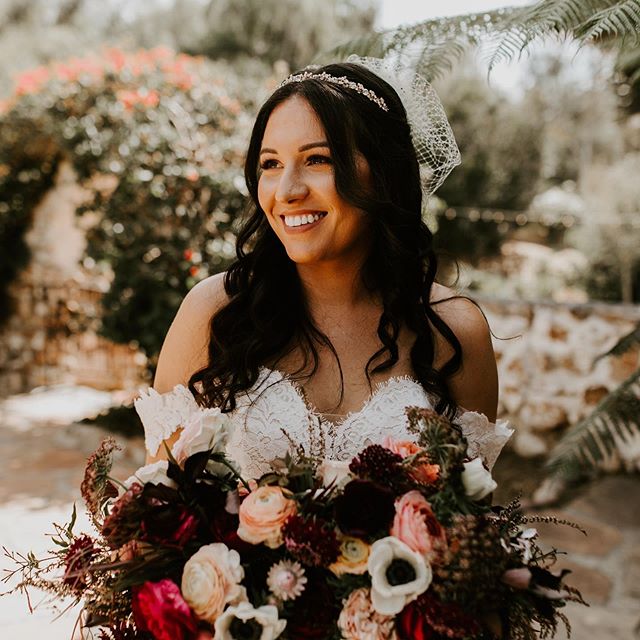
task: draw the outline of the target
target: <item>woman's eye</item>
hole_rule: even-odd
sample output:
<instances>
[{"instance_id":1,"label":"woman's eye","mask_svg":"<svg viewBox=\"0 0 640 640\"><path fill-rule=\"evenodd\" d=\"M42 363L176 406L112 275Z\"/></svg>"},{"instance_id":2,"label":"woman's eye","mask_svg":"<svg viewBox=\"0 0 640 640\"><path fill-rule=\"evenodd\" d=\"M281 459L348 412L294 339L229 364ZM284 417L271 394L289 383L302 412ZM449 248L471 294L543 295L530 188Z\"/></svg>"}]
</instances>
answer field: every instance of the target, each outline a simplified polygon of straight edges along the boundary
<instances>
[{"instance_id":1,"label":"woman's eye","mask_svg":"<svg viewBox=\"0 0 640 640\"><path fill-rule=\"evenodd\" d=\"M308 158L308 162L311 164L332 164L332 162L331 158L327 156L317 155L313 155Z\"/></svg>"},{"instance_id":2,"label":"woman's eye","mask_svg":"<svg viewBox=\"0 0 640 640\"><path fill-rule=\"evenodd\" d=\"M268 159L263 161L260 165L260 169L265 170L273 168L277 166L277 161L272 159Z\"/></svg>"}]
</instances>

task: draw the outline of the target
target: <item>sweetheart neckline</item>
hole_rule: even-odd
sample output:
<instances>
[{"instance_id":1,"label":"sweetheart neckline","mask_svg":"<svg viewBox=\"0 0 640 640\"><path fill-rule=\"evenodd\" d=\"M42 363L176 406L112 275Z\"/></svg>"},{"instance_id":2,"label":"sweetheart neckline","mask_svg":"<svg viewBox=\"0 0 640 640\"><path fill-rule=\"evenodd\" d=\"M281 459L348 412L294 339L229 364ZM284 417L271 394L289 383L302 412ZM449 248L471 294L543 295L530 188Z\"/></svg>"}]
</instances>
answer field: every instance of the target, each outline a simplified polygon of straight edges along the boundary
<instances>
[{"instance_id":1,"label":"sweetheart neckline","mask_svg":"<svg viewBox=\"0 0 640 640\"><path fill-rule=\"evenodd\" d=\"M346 414L338 421L334 421L330 420L311 403L307 399L302 388L287 374L279 370L270 368L262 365L260 369L266 376L263 381L274 375L278 376L280 381L287 383L297 396L301 403L305 408L309 415L334 429L342 429L350 420L366 411L373 403L380 394L380 392L400 382L409 382L416 386L423 392L429 403L433 406L431 398L419 381L410 375L396 375L376 384L371 393L360 408L361 409L351 411Z\"/></svg>"}]
</instances>

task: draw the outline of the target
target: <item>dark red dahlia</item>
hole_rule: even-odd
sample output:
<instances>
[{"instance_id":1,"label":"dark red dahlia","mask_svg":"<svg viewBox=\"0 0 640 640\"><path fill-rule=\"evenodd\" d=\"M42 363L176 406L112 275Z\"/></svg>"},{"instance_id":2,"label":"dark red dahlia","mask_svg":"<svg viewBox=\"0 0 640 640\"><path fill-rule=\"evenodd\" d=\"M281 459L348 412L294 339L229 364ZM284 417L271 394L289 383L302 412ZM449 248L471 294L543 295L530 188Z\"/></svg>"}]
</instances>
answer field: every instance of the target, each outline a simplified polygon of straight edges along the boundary
<instances>
[{"instance_id":1,"label":"dark red dahlia","mask_svg":"<svg viewBox=\"0 0 640 640\"><path fill-rule=\"evenodd\" d=\"M395 515L394 498L393 492L387 488L376 483L365 480L356 479L346 485L343 492L335 501L335 516L338 526L343 534L358 537L366 537L381 532L388 532Z\"/></svg>"},{"instance_id":2,"label":"dark red dahlia","mask_svg":"<svg viewBox=\"0 0 640 640\"><path fill-rule=\"evenodd\" d=\"M87 586L87 571L96 552L93 539L87 535L82 535L69 546L65 559L65 570L63 578L63 582L70 587L77 593L82 593Z\"/></svg>"},{"instance_id":3,"label":"dark red dahlia","mask_svg":"<svg viewBox=\"0 0 640 640\"><path fill-rule=\"evenodd\" d=\"M339 553L339 544L335 532L326 522L314 517L306 519L298 515L293 515L285 523L282 530L286 548L295 558L304 564L311 566L327 566L337 560Z\"/></svg>"},{"instance_id":4,"label":"dark red dahlia","mask_svg":"<svg viewBox=\"0 0 640 640\"><path fill-rule=\"evenodd\" d=\"M354 457L349 466L349 470L356 476L387 484L396 477L405 475L402 466L402 456L385 447L376 444L366 447L358 456Z\"/></svg>"},{"instance_id":5,"label":"dark red dahlia","mask_svg":"<svg viewBox=\"0 0 640 640\"><path fill-rule=\"evenodd\" d=\"M477 636L481 632L481 627L477 619L467 615L463 609L454 603L445 603L427 591L405 607L397 617L397 627L399 635L402 640L432 640L459 639Z\"/></svg>"},{"instance_id":6,"label":"dark red dahlia","mask_svg":"<svg viewBox=\"0 0 640 640\"><path fill-rule=\"evenodd\" d=\"M195 536L199 524L197 519L185 505L160 504L154 506L144 518L141 526L143 534L143 539L166 544L175 544L182 546Z\"/></svg>"}]
</instances>

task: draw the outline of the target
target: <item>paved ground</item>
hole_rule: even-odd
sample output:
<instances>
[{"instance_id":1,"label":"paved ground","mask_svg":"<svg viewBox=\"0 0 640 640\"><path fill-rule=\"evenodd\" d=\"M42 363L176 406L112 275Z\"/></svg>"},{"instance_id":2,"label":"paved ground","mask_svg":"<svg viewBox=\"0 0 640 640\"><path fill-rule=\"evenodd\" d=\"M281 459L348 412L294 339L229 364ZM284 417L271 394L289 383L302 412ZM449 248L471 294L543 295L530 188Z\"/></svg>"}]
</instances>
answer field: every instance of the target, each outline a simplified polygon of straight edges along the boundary
<instances>
[{"instance_id":1,"label":"paved ground","mask_svg":"<svg viewBox=\"0 0 640 640\"><path fill-rule=\"evenodd\" d=\"M95 426L74 422L85 416L93 414L113 401L111 395L87 389L57 388L26 396L16 396L0 403L0 544L12 549L44 551L51 545L44 533L51 532L50 522L66 522L75 500L81 506L78 489L87 457L107 434ZM574 640L640 640L640 477L605 477L562 507L551 510L554 514L577 522L589 531L588 539L568 528L539 526L548 542L569 552L569 559L561 562L573 570L572 580L591 604L589 608L569 606L566 611L572 623ZM70 640L78 610L69 611L52 623L53 614L43 606L30 615L24 596L0 597L0 639L5 640L41 640ZM499 461L495 474L500 484L497 500L505 502L521 488L526 496L535 488L540 472L540 462L523 460L507 454ZM113 475L125 478L142 463L144 456L142 438L127 440L119 438L125 449L117 458ZM86 518L81 518L78 529L91 530ZM556 638L564 640L567 635L562 632ZM3 558L0 568L9 563ZM35 593L34 604L39 602Z\"/></svg>"}]
</instances>

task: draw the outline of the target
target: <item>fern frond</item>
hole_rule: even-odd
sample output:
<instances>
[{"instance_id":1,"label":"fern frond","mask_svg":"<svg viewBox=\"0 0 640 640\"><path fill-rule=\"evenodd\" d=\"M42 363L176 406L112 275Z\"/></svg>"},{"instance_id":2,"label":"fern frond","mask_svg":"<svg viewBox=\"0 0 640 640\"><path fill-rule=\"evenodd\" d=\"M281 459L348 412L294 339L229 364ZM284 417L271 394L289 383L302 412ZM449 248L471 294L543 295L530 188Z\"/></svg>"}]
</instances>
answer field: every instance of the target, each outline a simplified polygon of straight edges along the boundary
<instances>
[{"instance_id":1,"label":"fern frond","mask_svg":"<svg viewBox=\"0 0 640 640\"><path fill-rule=\"evenodd\" d=\"M443 75L471 47L477 44L511 17L519 9L507 8L487 12L455 16L450 18L433 19L387 31L372 33L371 35L348 41L317 57L316 62L323 62L329 60L344 59L351 54L379 57L398 55L404 56L413 61L423 74L430 79Z\"/></svg>"},{"instance_id":2,"label":"fern frond","mask_svg":"<svg viewBox=\"0 0 640 640\"><path fill-rule=\"evenodd\" d=\"M552 476L559 477L566 481L575 480L603 469L614 469L622 465L630 470L637 468L640 457L640 368L616 389L603 399L591 414L568 430L551 452L547 465Z\"/></svg>"},{"instance_id":3,"label":"fern frond","mask_svg":"<svg viewBox=\"0 0 640 640\"><path fill-rule=\"evenodd\" d=\"M605 7L586 20L574 30L575 36L584 43L602 39L608 36L624 41L629 38L635 43L640 42L640 0L624 0L609 7Z\"/></svg>"},{"instance_id":4,"label":"fern frond","mask_svg":"<svg viewBox=\"0 0 640 640\"><path fill-rule=\"evenodd\" d=\"M640 346L640 324L639 322L632 331L621 338L618 341L614 346L605 353L601 354L594 360L594 364L601 359L602 359L611 355L618 356L623 355L636 346Z\"/></svg>"},{"instance_id":5,"label":"fern frond","mask_svg":"<svg viewBox=\"0 0 640 640\"><path fill-rule=\"evenodd\" d=\"M593 15L609 5L611 0L542 0L532 6L526 6L516 12L493 37L493 44L490 48L487 58L490 72L498 63L510 61L515 55L521 55L534 41L550 35L559 36L570 34ZM640 0L631 0L637 4Z\"/></svg>"}]
</instances>

